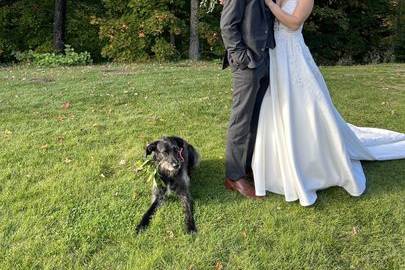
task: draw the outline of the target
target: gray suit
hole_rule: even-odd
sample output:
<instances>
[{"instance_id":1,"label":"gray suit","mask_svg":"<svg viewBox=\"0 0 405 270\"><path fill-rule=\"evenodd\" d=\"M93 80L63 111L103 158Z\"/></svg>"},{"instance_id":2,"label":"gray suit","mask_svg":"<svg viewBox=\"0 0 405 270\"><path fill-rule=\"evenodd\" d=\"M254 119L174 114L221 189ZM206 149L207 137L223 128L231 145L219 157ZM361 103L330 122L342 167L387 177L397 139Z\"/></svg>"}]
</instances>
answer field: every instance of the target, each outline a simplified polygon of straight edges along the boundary
<instances>
[{"instance_id":1,"label":"gray suit","mask_svg":"<svg viewBox=\"0 0 405 270\"><path fill-rule=\"evenodd\" d=\"M226 51L224 58L223 67L231 66L233 77L233 101L231 114L228 131L228 138L226 150L226 177L233 180L237 180L245 176L247 171L251 166L251 161L256 137L257 125L262 101L269 84L269 61L268 48L275 48L274 31L273 33L274 17L265 5L264 0L225 0L225 2L221 16L221 31Z\"/></svg>"}]
</instances>

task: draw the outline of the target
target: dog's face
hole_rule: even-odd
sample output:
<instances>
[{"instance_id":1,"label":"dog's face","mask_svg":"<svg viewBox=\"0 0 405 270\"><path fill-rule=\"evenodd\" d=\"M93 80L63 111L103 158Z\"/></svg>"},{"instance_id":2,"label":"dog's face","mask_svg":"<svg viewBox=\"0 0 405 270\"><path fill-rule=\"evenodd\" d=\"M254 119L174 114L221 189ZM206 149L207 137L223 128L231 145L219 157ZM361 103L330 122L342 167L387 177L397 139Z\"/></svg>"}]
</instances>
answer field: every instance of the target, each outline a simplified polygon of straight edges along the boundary
<instances>
[{"instance_id":1,"label":"dog's face","mask_svg":"<svg viewBox=\"0 0 405 270\"><path fill-rule=\"evenodd\" d=\"M155 163L160 174L170 176L174 176L178 174L182 167L184 162L183 153L182 155L183 149L178 142L171 140L167 138L163 138L163 139L153 142L147 145L146 150L146 155L153 154L153 159Z\"/></svg>"}]
</instances>

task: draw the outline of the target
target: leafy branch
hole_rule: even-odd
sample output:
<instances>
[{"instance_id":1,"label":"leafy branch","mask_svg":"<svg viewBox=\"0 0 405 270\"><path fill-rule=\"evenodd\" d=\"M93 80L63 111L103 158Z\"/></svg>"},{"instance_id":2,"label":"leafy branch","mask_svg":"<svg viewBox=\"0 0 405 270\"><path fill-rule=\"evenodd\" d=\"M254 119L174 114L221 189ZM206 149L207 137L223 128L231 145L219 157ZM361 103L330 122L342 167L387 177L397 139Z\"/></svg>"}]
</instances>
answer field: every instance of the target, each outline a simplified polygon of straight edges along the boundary
<instances>
[{"instance_id":1,"label":"leafy branch","mask_svg":"<svg viewBox=\"0 0 405 270\"><path fill-rule=\"evenodd\" d=\"M201 7L206 7L208 9L208 13L213 11L215 7L218 3L216 0L202 0L200 4Z\"/></svg>"},{"instance_id":2,"label":"leafy branch","mask_svg":"<svg viewBox=\"0 0 405 270\"><path fill-rule=\"evenodd\" d=\"M157 174L157 170L153 163L153 160L151 159L147 159L145 160L137 160L135 163L135 173L141 176L147 177L147 182L151 182L152 180L156 180Z\"/></svg>"}]
</instances>

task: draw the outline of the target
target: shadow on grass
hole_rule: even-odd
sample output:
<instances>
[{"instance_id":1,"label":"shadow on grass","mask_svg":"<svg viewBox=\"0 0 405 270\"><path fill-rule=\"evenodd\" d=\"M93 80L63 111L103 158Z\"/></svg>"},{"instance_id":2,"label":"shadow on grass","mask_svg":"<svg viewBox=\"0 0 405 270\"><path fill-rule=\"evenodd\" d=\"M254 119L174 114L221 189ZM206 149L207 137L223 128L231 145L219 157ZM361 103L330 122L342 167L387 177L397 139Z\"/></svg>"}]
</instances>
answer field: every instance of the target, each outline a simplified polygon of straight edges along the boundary
<instances>
[{"instance_id":1,"label":"shadow on grass","mask_svg":"<svg viewBox=\"0 0 405 270\"><path fill-rule=\"evenodd\" d=\"M368 196L384 196L388 194L394 194L402 192L405 188L405 183L404 179L405 171L405 161L403 158L402 160L380 161L362 161L363 168L366 176L367 182L367 188L365 194Z\"/></svg>"},{"instance_id":2,"label":"shadow on grass","mask_svg":"<svg viewBox=\"0 0 405 270\"><path fill-rule=\"evenodd\" d=\"M233 200L230 196L226 196L227 192L228 192L223 185L224 181L224 159L209 159L207 160L202 160L199 167L192 175L191 178L192 185L191 188L192 195L194 200L200 203L205 204L214 202L217 203L225 203L231 200Z\"/></svg>"},{"instance_id":3,"label":"shadow on grass","mask_svg":"<svg viewBox=\"0 0 405 270\"><path fill-rule=\"evenodd\" d=\"M330 204L336 204L336 202L341 203L343 198L346 203L354 203L359 200L367 199L378 200L385 197L396 196L402 193L405 189L405 181L403 181L403 177L405 174L405 160L391 160L387 161L362 161L362 165L366 178L366 190L359 196L352 196L342 187L334 186L317 192L318 198L317 202L313 206L319 209L326 207Z\"/></svg>"},{"instance_id":4,"label":"shadow on grass","mask_svg":"<svg viewBox=\"0 0 405 270\"><path fill-rule=\"evenodd\" d=\"M362 162L367 180L367 188L364 194L359 197L351 197L342 187L333 187L323 190L318 191L318 201L312 206L325 206L344 197L350 198L354 200L360 200L365 197L378 197L401 193L405 188L405 182L402 180L405 173L405 160L394 160L392 161L384 161ZM200 166L192 175L192 184L191 191L194 200L202 204L225 204L236 201L239 197L231 196L229 192L224 187L224 159L209 159L201 161ZM271 193L267 193L267 197L273 197L283 201L285 200L283 196ZM291 203L298 204L298 201Z\"/></svg>"}]
</instances>

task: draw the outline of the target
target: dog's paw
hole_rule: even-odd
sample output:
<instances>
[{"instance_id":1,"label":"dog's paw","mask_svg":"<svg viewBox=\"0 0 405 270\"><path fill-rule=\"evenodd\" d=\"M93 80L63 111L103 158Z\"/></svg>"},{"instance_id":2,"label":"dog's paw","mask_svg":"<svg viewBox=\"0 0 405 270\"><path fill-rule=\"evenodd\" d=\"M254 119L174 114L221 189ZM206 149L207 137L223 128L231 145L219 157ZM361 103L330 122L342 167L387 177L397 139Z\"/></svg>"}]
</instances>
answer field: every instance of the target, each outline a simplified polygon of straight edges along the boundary
<instances>
[{"instance_id":1,"label":"dog's paw","mask_svg":"<svg viewBox=\"0 0 405 270\"><path fill-rule=\"evenodd\" d=\"M192 226L188 226L187 229L187 233L191 235L193 235L197 233L197 229L195 225L190 225Z\"/></svg>"},{"instance_id":2,"label":"dog's paw","mask_svg":"<svg viewBox=\"0 0 405 270\"><path fill-rule=\"evenodd\" d=\"M142 231L146 229L146 226L144 226L140 224L140 225L137 226L135 230L136 234L140 234Z\"/></svg>"}]
</instances>

